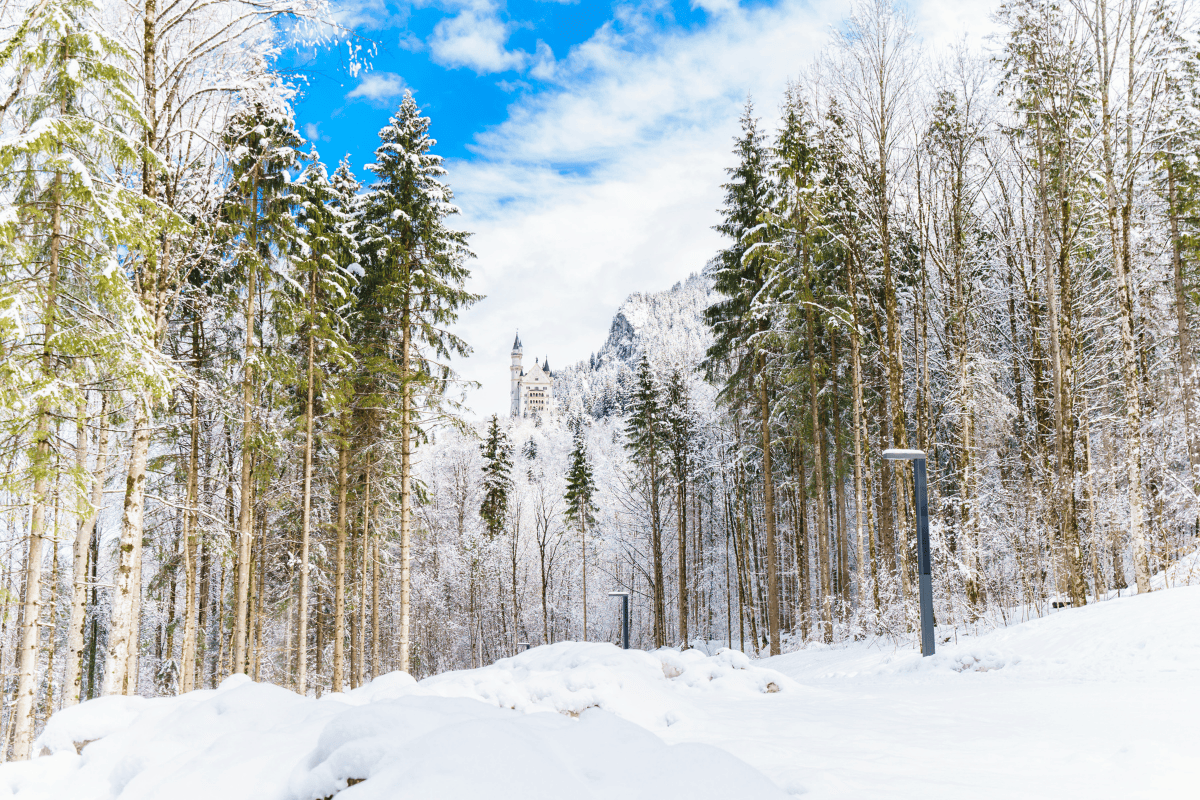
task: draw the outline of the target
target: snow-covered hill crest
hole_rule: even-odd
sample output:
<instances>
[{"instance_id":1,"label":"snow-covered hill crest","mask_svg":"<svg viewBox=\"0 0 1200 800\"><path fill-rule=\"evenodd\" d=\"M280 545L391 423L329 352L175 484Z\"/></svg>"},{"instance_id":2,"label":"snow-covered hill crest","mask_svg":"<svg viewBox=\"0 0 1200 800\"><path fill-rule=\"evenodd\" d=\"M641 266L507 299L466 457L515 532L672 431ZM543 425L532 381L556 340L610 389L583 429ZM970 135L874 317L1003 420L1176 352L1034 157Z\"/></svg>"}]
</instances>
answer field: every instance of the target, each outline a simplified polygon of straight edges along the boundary
<instances>
[{"instance_id":1,"label":"snow-covered hill crest","mask_svg":"<svg viewBox=\"0 0 1200 800\"><path fill-rule=\"evenodd\" d=\"M590 358L555 372L556 394L561 412L598 418L624 413L637 364L644 354L648 357L656 373L664 375L676 369L694 376L711 342L711 334L704 320L704 311L715 299L711 281L701 274L694 274L665 292L632 293L616 312L606 342Z\"/></svg>"}]
</instances>

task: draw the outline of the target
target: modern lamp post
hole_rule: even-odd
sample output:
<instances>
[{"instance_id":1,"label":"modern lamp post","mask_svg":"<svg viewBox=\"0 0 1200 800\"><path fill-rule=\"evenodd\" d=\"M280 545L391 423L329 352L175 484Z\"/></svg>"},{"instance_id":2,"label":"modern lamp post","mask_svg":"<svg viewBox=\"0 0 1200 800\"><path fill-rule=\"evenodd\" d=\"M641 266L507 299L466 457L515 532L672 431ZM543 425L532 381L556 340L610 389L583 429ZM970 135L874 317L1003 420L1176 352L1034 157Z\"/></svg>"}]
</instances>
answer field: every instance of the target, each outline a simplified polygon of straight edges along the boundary
<instances>
[{"instance_id":1,"label":"modern lamp post","mask_svg":"<svg viewBox=\"0 0 1200 800\"><path fill-rule=\"evenodd\" d=\"M935 650L931 574L931 564L928 519L927 492L926 453L920 450L889 449L882 452L883 458L893 460L905 460L913 462L914 483L914 501L916 509L918 544L918 567L921 628L921 649L923 657L932 656Z\"/></svg>"},{"instance_id":2,"label":"modern lamp post","mask_svg":"<svg viewBox=\"0 0 1200 800\"><path fill-rule=\"evenodd\" d=\"M608 592L608 596L616 597L620 597L622 602L622 649L629 650L629 592L621 591Z\"/></svg>"}]
</instances>

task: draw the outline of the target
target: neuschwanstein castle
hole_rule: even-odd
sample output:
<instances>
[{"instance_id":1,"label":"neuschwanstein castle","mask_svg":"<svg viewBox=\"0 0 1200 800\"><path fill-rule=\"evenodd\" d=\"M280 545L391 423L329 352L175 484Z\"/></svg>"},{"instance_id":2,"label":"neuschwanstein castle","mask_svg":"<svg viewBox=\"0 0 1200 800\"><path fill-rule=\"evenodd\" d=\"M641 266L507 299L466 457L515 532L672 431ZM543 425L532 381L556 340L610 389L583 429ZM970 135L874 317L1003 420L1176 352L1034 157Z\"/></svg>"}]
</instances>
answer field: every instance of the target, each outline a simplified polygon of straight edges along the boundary
<instances>
[{"instance_id":1,"label":"neuschwanstein castle","mask_svg":"<svg viewBox=\"0 0 1200 800\"><path fill-rule=\"evenodd\" d=\"M553 413L553 376L549 368L548 357L541 366L535 361L527 374L523 369L522 364L523 347L518 334L515 339L511 355L512 359L511 372L511 416L526 417L541 413Z\"/></svg>"}]
</instances>

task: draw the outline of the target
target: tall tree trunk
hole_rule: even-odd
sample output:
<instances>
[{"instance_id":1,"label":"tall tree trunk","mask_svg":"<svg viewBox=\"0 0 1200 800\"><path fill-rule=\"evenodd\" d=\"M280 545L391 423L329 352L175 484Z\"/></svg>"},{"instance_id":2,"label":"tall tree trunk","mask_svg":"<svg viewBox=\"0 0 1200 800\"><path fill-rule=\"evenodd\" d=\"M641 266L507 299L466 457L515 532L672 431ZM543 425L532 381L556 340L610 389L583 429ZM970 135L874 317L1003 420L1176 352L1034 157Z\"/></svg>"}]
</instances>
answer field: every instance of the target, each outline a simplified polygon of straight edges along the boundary
<instances>
[{"instance_id":1,"label":"tall tree trunk","mask_svg":"<svg viewBox=\"0 0 1200 800\"><path fill-rule=\"evenodd\" d=\"M763 482L766 547L767 597L768 630L770 638L770 655L779 655L781 651L780 642L780 619L776 540L775 502L771 451L770 410L768 380L764 358L760 353L758 367L759 377L758 386L761 435L761 443L763 454Z\"/></svg>"},{"instance_id":2,"label":"tall tree trunk","mask_svg":"<svg viewBox=\"0 0 1200 800\"><path fill-rule=\"evenodd\" d=\"M197 580L198 528L199 419L198 394L200 375L200 364L199 335L200 321L198 311L192 322L192 352L196 377L191 389L190 408L190 447L183 532L185 579L184 627L181 660L181 690L186 693L196 688L197 609Z\"/></svg>"},{"instance_id":3,"label":"tall tree trunk","mask_svg":"<svg viewBox=\"0 0 1200 800\"><path fill-rule=\"evenodd\" d=\"M1167 164L1168 190L1168 208L1170 219L1174 288L1174 300L1179 350L1180 384L1184 410L1185 428L1184 432L1188 450L1189 484L1194 498L1200 498L1200 431L1196 399L1195 371L1188 317L1188 302L1185 289L1181 234L1179 228L1179 202L1177 190L1174 159L1168 157ZM1194 515L1200 520L1200 510L1193 510ZM1200 521L1196 528L1200 531Z\"/></svg>"},{"instance_id":4,"label":"tall tree trunk","mask_svg":"<svg viewBox=\"0 0 1200 800\"><path fill-rule=\"evenodd\" d=\"M1102 0L1097 7L1097 45L1101 85L1098 92L1101 100L1103 163L1108 226L1121 336L1121 365L1125 394L1126 443L1125 452L1125 466L1128 480L1129 534L1132 543L1136 585L1139 593L1150 591L1150 573L1146 541L1142 483L1142 415L1139 388L1139 364L1135 332L1136 324L1131 269L1128 258L1128 237L1122 242L1119 215L1113 125L1109 94L1114 72L1107 31L1107 3ZM1133 169L1129 159L1132 146L1132 132L1127 130L1126 152L1127 156L1126 170ZM1135 72L1128 77L1134 79Z\"/></svg>"},{"instance_id":5,"label":"tall tree trunk","mask_svg":"<svg viewBox=\"0 0 1200 800\"><path fill-rule=\"evenodd\" d=\"M410 673L410 641L411 589L410 584L411 464L412 391L410 370L411 326L409 311L407 307L400 323L403 327L401 349L402 404L401 415L401 470L400 571L401 593L400 616L400 670Z\"/></svg>"},{"instance_id":6,"label":"tall tree trunk","mask_svg":"<svg viewBox=\"0 0 1200 800\"><path fill-rule=\"evenodd\" d=\"M31 519L25 571L25 590L17 668L18 675L14 714L14 759L21 760L30 758L35 722L35 696L38 681L39 627L41 608L41 575L46 527L46 506L50 483L50 422L51 410L49 398L44 393L39 397L34 439L35 444L32 462L34 478ZM53 340L56 331L57 299L62 243L62 173L55 173L51 190L52 212L49 269L45 304L42 310L43 328L43 345L40 364L43 380L50 380L54 373Z\"/></svg>"},{"instance_id":7,"label":"tall tree trunk","mask_svg":"<svg viewBox=\"0 0 1200 800\"><path fill-rule=\"evenodd\" d=\"M250 606L249 589L253 567L251 556L253 532L253 512L254 490L252 473L254 384L256 271L254 261L257 257L257 182L252 179L251 188L250 254L245 260L247 291L244 314L245 322L245 335L242 392L242 440L240 490L240 505L238 521L237 590L233 654L233 673L246 672Z\"/></svg>"},{"instance_id":8,"label":"tall tree trunk","mask_svg":"<svg viewBox=\"0 0 1200 800\"><path fill-rule=\"evenodd\" d=\"M372 545L372 593L371 616L371 635L372 645L371 674L373 678L383 672L380 648L380 580L381 576L380 553L380 535L377 528L371 539Z\"/></svg>"},{"instance_id":9,"label":"tall tree trunk","mask_svg":"<svg viewBox=\"0 0 1200 800\"><path fill-rule=\"evenodd\" d=\"M98 449L90 503L84 499L80 501L79 520L73 551L73 585L67 647L68 652L64 675L63 707L68 707L80 702L82 689L81 668L84 647L87 601L89 553L96 524L103 501L103 490L107 469L108 430L107 426L108 394L102 392L99 418ZM85 412L81 409L76 449L77 467L81 473L86 469L87 443Z\"/></svg>"},{"instance_id":10,"label":"tall tree trunk","mask_svg":"<svg viewBox=\"0 0 1200 800\"><path fill-rule=\"evenodd\" d=\"M349 456L349 443L343 438L349 435L343 419L342 432L343 439L338 444L337 503L337 532L334 610L333 659L332 692L340 692L344 690L345 666L346 582L347 508Z\"/></svg>"},{"instance_id":11,"label":"tall tree trunk","mask_svg":"<svg viewBox=\"0 0 1200 800\"><path fill-rule=\"evenodd\" d=\"M359 597L359 626L356 684L360 686L365 683L366 675L367 587L370 553L370 500L371 478L369 459L365 469L365 488L363 506L363 525L361 539Z\"/></svg>"},{"instance_id":12,"label":"tall tree trunk","mask_svg":"<svg viewBox=\"0 0 1200 800\"><path fill-rule=\"evenodd\" d=\"M583 622L583 641L588 642L587 597L587 540L586 523L587 507L579 508L581 543L582 590ZM581 506L586 505L581 502Z\"/></svg>"},{"instance_id":13,"label":"tall tree trunk","mask_svg":"<svg viewBox=\"0 0 1200 800\"><path fill-rule=\"evenodd\" d=\"M678 566L679 580L678 593L679 629L682 648L686 650L689 646L688 624L687 571L687 543L686 480L684 476L680 475L676 483L676 493L678 532Z\"/></svg>"},{"instance_id":14,"label":"tall tree trunk","mask_svg":"<svg viewBox=\"0 0 1200 800\"><path fill-rule=\"evenodd\" d=\"M822 630L822 642L832 643L832 616L829 555L828 498L825 479L825 466L826 458L823 426L820 418L815 343L817 334L815 318L811 302L806 307L810 419L814 445L814 475L816 482L817 520L817 549L819 589L821 596ZM812 296L806 275L806 294Z\"/></svg>"},{"instance_id":15,"label":"tall tree trunk","mask_svg":"<svg viewBox=\"0 0 1200 800\"><path fill-rule=\"evenodd\" d=\"M315 270L311 272L308 296L309 328L307 340L306 398L305 413L305 438L303 462L302 514L297 633L297 692L304 697L307 693L307 662L310 542L311 532L312 475L314 425L314 365L315 359L314 308L317 283Z\"/></svg>"},{"instance_id":16,"label":"tall tree trunk","mask_svg":"<svg viewBox=\"0 0 1200 800\"><path fill-rule=\"evenodd\" d=\"M863 435L863 386L861 364L861 354L860 327L857 297L857 280L856 261L852 255L848 270L850 285L850 297L852 317L851 343L854 449L855 532L857 549L858 577L858 602L860 606L865 605L864 591L867 584L867 555L864 538L864 516Z\"/></svg>"},{"instance_id":17,"label":"tall tree trunk","mask_svg":"<svg viewBox=\"0 0 1200 800\"><path fill-rule=\"evenodd\" d=\"M843 440L841 433L841 415L838 407L840 396L838 385L838 376L840 368L837 352L837 331L831 331L831 357L833 369L831 408L832 423L835 452L832 486L834 491L837 526L838 588L842 603L843 615L847 614L850 608L849 563L844 485L845 459Z\"/></svg>"}]
</instances>

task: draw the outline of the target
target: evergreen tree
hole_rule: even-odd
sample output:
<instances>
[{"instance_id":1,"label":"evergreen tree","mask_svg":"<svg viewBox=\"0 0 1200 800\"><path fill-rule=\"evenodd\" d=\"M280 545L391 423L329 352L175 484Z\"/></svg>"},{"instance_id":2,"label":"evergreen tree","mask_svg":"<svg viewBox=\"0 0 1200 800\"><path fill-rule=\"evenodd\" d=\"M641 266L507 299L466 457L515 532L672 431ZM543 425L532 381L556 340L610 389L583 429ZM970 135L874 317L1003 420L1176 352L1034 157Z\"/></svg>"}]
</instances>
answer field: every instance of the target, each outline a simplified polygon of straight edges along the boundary
<instances>
[{"instance_id":1,"label":"evergreen tree","mask_svg":"<svg viewBox=\"0 0 1200 800\"><path fill-rule=\"evenodd\" d=\"M507 435L500 425L497 415L493 414L490 420L486 438L481 448L484 461L482 471L484 497L480 511L488 536L493 539L503 531L507 520L510 493L512 489L511 471L512 465L512 447Z\"/></svg>"},{"instance_id":2,"label":"evergreen tree","mask_svg":"<svg viewBox=\"0 0 1200 800\"><path fill-rule=\"evenodd\" d=\"M767 548L768 615L771 655L780 653L778 574L775 547L775 507L771 459L770 396L766 372L767 344L777 310L774 294L778 289L778 273L773 271L766 247L755 241L757 232L775 199L769 172L769 156L751 102L747 101L741 120L742 135L736 140L734 151L739 163L728 170L731 180L723 186L726 191L722 222L714 228L733 241L711 262L708 271L721 298L706 309L705 316L715 339L707 354L706 371L712 381L726 371L720 396L728 403L757 395L761 440Z\"/></svg>"},{"instance_id":3,"label":"evergreen tree","mask_svg":"<svg viewBox=\"0 0 1200 800\"><path fill-rule=\"evenodd\" d=\"M223 209L226 231L236 244L236 269L244 283L244 353L242 387L242 432L236 592L232 670L235 674L247 671L254 500L254 477L252 473L256 443L254 412L257 387L256 374L268 368L260 348L261 329L257 317L260 292L269 293L277 288L271 272L291 244L296 232L291 210L295 197L289 189L290 171L297 163L302 139L296 131L291 106L276 97L264 96L245 106L232 119L226 135L227 147L233 152L232 174Z\"/></svg>"},{"instance_id":4,"label":"evergreen tree","mask_svg":"<svg viewBox=\"0 0 1200 800\"><path fill-rule=\"evenodd\" d=\"M377 178L364 199L364 274L359 293L362 356L366 373L374 383L386 382L400 389L401 480L401 578L400 669L408 671L410 650L410 598L411 456L418 419L414 401L419 395L429 413L439 413L446 404L445 387L454 376L448 359L469 354L470 347L449 329L461 311L481 299L463 288L469 273L465 265L472 255L467 247L468 234L447 227L448 218L458 213L448 186L441 180L445 173L442 158L431 151L436 143L428 134L430 119L421 115L410 91L406 93L399 109L380 132L381 143L369 168Z\"/></svg>"},{"instance_id":5,"label":"evergreen tree","mask_svg":"<svg viewBox=\"0 0 1200 800\"><path fill-rule=\"evenodd\" d=\"M588 456L582 423L576 426L573 439L573 445L566 477L567 483L565 496L567 519L578 526L581 537L581 554L583 593L583 638L586 642L588 638L587 607L587 566L588 560L587 535L588 525L594 521L593 514L595 509L593 501L596 491L591 465Z\"/></svg>"},{"instance_id":6,"label":"evergreen tree","mask_svg":"<svg viewBox=\"0 0 1200 800\"><path fill-rule=\"evenodd\" d=\"M689 392L682 371L677 368L670 374L666 394L666 443L670 453L670 465L674 486L678 536L677 550L679 583L678 607L680 640L683 648L689 647L688 618L687 525L687 510L688 482L695 425L691 415Z\"/></svg>"},{"instance_id":7,"label":"evergreen tree","mask_svg":"<svg viewBox=\"0 0 1200 800\"><path fill-rule=\"evenodd\" d=\"M304 333L306 354L304 423L305 433L302 482L302 507L297 636L298 648L297 691L304 695L307 684L307 644L315 400L325 372L331 368L345 374L352 360L352 353L346 337L349 300L355 282L352 270L357 268L356 244L351 233L353 222L351 214L357 186L344 160L339 166L334 183L330 181L324 165L314 150L309 165L295 183L293 189L299 235L296 240L296 271L303 286L303 296L297 299L300 328ZM336 414L344 395L334 380L325 405L326 412ZM343 547L338 551L344 561Z\"/></svg>"},{"instance_id":8,"label":"evergreen tree","mask_svg":"<svg viewBox=\"0 0 1200 800\"><path fill-rule=\"evenodd\" d=\"M662 530L660 501L664 480L667 474L665 458L668 423L664 406L647 357L644 354L639 364L626 427L626 448L637 471L637 484L645 496L650 513L650 536L653 561L652 584L655 647L666 646L666 622Z\"/></svg>"}]
</instances>

